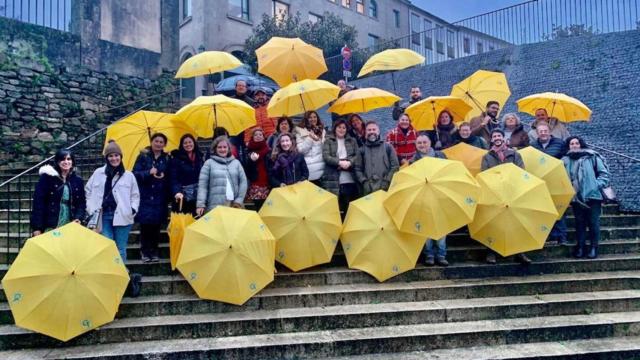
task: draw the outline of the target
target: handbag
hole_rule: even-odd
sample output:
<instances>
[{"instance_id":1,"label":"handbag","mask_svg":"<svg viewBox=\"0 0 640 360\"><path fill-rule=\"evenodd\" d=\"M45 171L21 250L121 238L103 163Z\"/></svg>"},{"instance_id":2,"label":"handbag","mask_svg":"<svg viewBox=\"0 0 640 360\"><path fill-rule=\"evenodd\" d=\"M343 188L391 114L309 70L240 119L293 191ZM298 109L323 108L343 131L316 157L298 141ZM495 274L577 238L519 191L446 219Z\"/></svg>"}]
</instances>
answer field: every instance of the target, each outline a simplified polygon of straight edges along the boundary
<instances>
[{"instance_id":1,"label":"handbag","mask_svg":"<svg viewBox=\"0 0 640 360\"><path fill-rule=\"evenodd\" d=\"M102 218L101 213L102 215L102 209L97 209L99 210L96 210L92 213L88 215L84 222L86 227L97 232L101 232L102 224Z\"/></svg>"},{"instance_id":2,"label":"handbag","mask_svg":"<svg viewBox=\"0 0 640 360\"><path fill-rule=\"evenodd\" d=\"M184 200L189 202L196 201L197 199L197 190L198 184L192 184L188 185L183 185L181 191L184 196Z\"/></svg>"}]
</instances>

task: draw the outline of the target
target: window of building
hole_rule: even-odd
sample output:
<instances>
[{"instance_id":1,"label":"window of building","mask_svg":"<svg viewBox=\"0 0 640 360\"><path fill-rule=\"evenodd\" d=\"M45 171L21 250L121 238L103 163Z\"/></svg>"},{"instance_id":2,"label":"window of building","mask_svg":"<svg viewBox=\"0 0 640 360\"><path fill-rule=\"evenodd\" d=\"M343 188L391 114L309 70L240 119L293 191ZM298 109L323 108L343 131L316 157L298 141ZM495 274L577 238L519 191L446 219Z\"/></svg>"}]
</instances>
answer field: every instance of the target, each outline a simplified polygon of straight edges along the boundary
<instances>
[{"instance_id":1,"label":"window of building","mask_svg":"<svg viewBox=\"0 0 640 360\"><path fill-rule=\"evenodd\" d=\"M444 54L444 29L442 25L436 25L436 49L437 53L442 54Z\"/></svg>"},{"instance_id":2,"label":"window of building","mask_svg":"<svg viewBox=\"0 0 640 360\"><path fill-rule=\"evenodd\" d=\"M424 22L424 37L425 49L432 50L433 48L433 23L429 20L425 19Z\"/></svg>"},{"instance_id":3,"label":"window of building","mask_svg":"<svg viewBox=\"0 0 640 360\"><path fill-rule=\"evenodd\" d=\"M413 13L411 15L411 22L412 44L419 45L417 46L421 45L420 36L420 23L421 19L420 18L417 14Z\"/></svg>"},{"instance_id":4,"label":"window of building","mask_svg":"<svg viewBox=\"0 0 640 360\"><path fill-rule=\"evenodd\" d=\"M455 58L455 47L454 49L455 41L455 35L453 31L449 30L447 30L447 57L452 59Z\"/></svg>"},{"instance_id":5,"label":"window of building","mask_svg":"<svg viewBox=\"0 0 640 360\"><path fill-rule=\"evenodd\" d=\"M185 19L192 16L192 13L191 0L183 0L182 3L182 19Z\"/></svg>"},{"instance_id":6,"label":"window of building","mask_svg":"<svg viewBox=\"0 0 640 360\"><path fill-rule=\"evenodd\" d=\"M395 27L398 28L400 28L400 12L397 10L393 10L394 16Z\"/></svg>"},{"instance_id":7,"label":"window of building","mask_svg":"<svg viewBox=\"0 0 640 360\"><path fill-rule=\"evenodd\" d=\"M195 81L195 77L190 78L186 78L180 79L181 93L181 97L187 99L195 99L195 88L196 86ZM182 61L183 62L189 59L193 55L190 53L188 53L183 56Z\"/></svg>"},{"instance_id":8,"label":"window of building","mask_svg":"<svg viewBox=\"0 0 640 360\"><path fill-rule=\"evenodd\" d=\"M378 11L377 4L375 0L370 0L369 3L369 16L375 18L379 17L378 16Z\"/></svg>"},{"instance_id":9,"label":"window of building","mask_svg":"<svg viewBox=\"0 0 640 360\"><path fill-rule=\"evenodd\" d=\"M351 0L341 0L342 6L348 8L350 8L351 4Z\"/></svg>"},{"instance_id":10,"label":"window of building","mask_svg":"<svg viewBox=\"0 0 640 360\"><path fill-rule=\"evenodd\" d=\"M371 47L377 46L379 43L379 37L375 35L371 34L368 34L368 46Z\"/></svg>"},{"instance_id":11,"label":"window of building","mask_svg":"<svg viewBox=\"0 0 640 360\"><path fill-rule=\"evenodd\" d=\"M323 19L324 18L320 15L319 15L309 12L309 15L308 20L312 23L314 24L322 21Z\"/></svg>"},{"instance_id":12,"label":"window of building","mask_svg":"<svg viewBox=\"0 0 640 360\"><path fill-rule=\"evenodd\" d=\"M491 51L495 50L495 47L493 45L489 45L489 51Z\"/></svg>"},{"instance_id":13,"label":"window of building","mask_svg":"<svg viewBox=\"0 0 640 360\"><path fill-rule=\"evenodd\" d=\"M229 4L228 15L237 18L243 19L249 21L249 13L248 0L229 0Z\"/></svg>"},{"instance_id":14,"label":"window of building","mask_svg":"<svg viewBox=\"0 0 640 360\"><path fill-rule=\"evenodd\" d=\"M463 40L463 50L465 54L470 54L471 51L470 46L470 39L466 37L464 37Z\"/></svg>"},{"instance_id":15,"label":"window of building","mask_svg":"<svg viewBox=\"0 0 640 360\"><path fill-rule=\"evenodd\" d=\"M273 2L273 9L272 7L273 12L272 14L277 21L279 22L287 18L289 13L289 5L285 3L275 0Z\"/></svg>"},{"instance_id":16,"label":"window of building","mask_svg":"<svg viewBox=\"0 0 640 360\"><path fill-rule=\"evenodd\" d=\"M477 54L480 54L484 52L483 47L483 43L481 42L477 42Z\"/></svg>"},{"instance_id":17,"label":"window of building","mask_svg":"<svg viewBox=\"0 0 640 360\"><path fill-rule=\"evenodd\" d=\"M356 0L356 11L361 14L364 14L364 0Z\"/></svg>"}]
</instances>

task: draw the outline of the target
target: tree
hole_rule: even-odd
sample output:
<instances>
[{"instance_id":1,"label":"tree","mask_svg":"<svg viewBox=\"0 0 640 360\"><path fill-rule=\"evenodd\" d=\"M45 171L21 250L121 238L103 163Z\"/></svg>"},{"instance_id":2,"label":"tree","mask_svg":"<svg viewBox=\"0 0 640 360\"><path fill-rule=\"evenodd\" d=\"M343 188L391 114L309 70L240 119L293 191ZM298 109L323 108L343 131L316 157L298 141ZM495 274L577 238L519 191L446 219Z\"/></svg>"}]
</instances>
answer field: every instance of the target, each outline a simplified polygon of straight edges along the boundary
<instances>
[{"instance_id":1,"label":"tree","mask_svg":"<svg viewBox=\"0 0 640 360\"><path fill-rule=\"evenodd\" d=\"M551 40L570 37L585 35L594 35L598 33L591 26L587 27L586 25L582 24L573 24L566 27L558 26L553 26L551 34L547 34L543 35L543 40Z\"/></svg>"}]
</instances>

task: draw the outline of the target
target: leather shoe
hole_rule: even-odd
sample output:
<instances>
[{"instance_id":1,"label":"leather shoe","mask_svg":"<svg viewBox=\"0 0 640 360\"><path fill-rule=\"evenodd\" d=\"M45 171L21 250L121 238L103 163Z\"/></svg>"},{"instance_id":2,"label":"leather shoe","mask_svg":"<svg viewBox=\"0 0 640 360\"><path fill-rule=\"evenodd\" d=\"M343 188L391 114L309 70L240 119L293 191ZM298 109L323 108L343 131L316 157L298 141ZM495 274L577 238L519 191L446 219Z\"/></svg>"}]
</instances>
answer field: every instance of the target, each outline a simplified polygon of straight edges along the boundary
<instances>
[{"instance_id":1,"label":"leather shoe","mask_svg":"<svg viewBox=\"0 0 640 360\"><path fill-rule=\"evenodd\" d=\"M445 267L449 266L449 262L444 258L436 258L436 264L440 266Z\"/></svg>"},{"instance_id":2,"label":"leather shoe","mask_svg":"<svg viewBox=\"0 0 640 360\"><path fill-rule=\"evenodd\" d=\"M598 254L597 247L591 247L591 248L588 254L587 253L587 258L592 259L593 259L597 258Z\"/></svg>"},{"instance_id":3,"label":"leather shoe","mask_svg":"<svg viewBox=\"0 0 640 360\"><path fill-rule=\"evenodd\" d=\"M427 266L434 266L435 264L434 258L432 257L427 257L424 262L424 265Z\"/></svg>"},{"instance_id":4,"label":"leather shoe","mask_svg":"<svg viewBox=\"0 0 640 360\"><path fill-rule=\"evenodd\" d=\"M516 255L516 261L524 265L527 265L531 263L531 261L525 254L521 253Z\"/></svg>"}]
</instances>

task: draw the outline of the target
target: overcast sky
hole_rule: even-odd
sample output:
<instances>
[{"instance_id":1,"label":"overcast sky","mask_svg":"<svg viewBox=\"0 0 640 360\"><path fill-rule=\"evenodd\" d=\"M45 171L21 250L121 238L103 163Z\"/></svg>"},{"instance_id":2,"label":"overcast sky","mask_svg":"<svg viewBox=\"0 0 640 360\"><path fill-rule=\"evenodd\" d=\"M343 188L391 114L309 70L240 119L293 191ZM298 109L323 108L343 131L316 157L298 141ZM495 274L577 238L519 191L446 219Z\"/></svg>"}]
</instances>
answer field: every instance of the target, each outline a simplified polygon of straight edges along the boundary
<instances>
[{"instance_id":1,"label":"overcast sky","mask_svg":"<svg viewBox=\"0 0 640 360\"><path fill-rule=\"evenodd\" d=\"M440 0L410 0L413 4L449 22L453 22L484 13L524 2L527 0L450 0L446 1Z\"/></svg>"}]
</instances>

